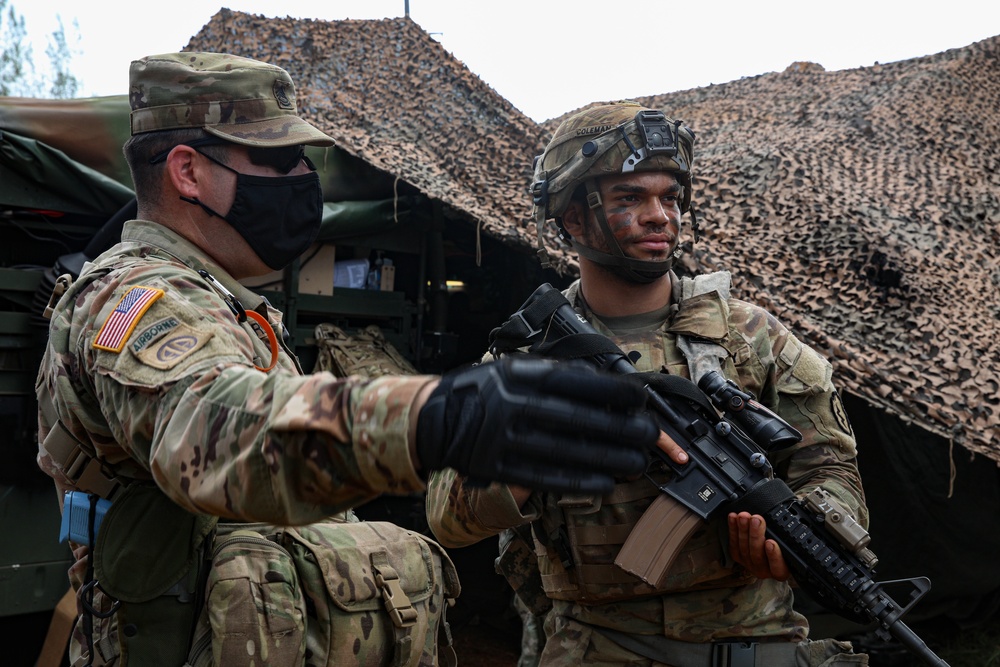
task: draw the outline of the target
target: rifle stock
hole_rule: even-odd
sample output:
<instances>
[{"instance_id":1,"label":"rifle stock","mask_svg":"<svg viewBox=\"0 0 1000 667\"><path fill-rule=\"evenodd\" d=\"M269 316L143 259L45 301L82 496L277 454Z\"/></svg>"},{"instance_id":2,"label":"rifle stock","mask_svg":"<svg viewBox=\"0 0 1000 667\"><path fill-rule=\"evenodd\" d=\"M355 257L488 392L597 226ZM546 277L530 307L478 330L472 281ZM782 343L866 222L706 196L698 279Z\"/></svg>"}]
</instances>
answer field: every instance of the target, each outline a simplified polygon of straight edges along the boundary
<instances>
[{"instance_id":1,"label":"rifle stock","mask_svg":"<svg viewBox=\"0 0 1000 667\"><path fill-rule=\"evenodd\" d=\"M767 537L776 541L799 586L831 611L859 623L874 623L876 634L884 640L893 638L931 667L949 667L900 618L929 590L930 582L924 577L881 583L874 581L875 555L867 549L868 535L833 498L818 488L801 500L781 479L774 478L767 454L800 441L800 433L715 372L709 372L696 386L686 378L654 373L643 374L650 410L661 429L688 453L689 461L681 466L656 447L652 451L674 472L669 481L657 485L663 494L653 503L632 532L615 561L618 566L656 586L666 574L679 549L704 520L720 512L745 511L765 517ZM628 356L577 313L559 291L544 283L505 324L490 333L490 350L495 354L528 347L531 352L562 358L582 359L602 369L621 374L639 374ZM888 585L910 586L908 604L899 605L886 590Z\"/></svg>"}]
</instances>

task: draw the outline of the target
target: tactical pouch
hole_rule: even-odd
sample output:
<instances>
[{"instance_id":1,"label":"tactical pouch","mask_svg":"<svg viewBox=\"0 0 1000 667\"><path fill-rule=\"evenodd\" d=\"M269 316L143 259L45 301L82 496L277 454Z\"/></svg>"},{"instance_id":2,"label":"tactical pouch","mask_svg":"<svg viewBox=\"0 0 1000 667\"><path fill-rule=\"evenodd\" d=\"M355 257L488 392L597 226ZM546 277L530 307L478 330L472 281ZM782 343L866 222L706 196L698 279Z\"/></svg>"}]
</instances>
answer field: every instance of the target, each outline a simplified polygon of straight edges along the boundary
<instances>
[{"instance_id":1,"label":"tactical pouch","mask_svg":"<svg viewBox=\"0 0 1000 667\"><path fill-rule=\"evenodd\" d=\"M92 657L94 664L102 664L101 657L113 663L113 653L120 652L120 665L184 664L198 609L199 568L204 541L217 523L214 517L191 514L171 501L155 486L135 483L121 491L107 512L97 537L94 557L95 585L102 599L97 612L108 613L116 603L116 611L101 619L94 637L96 650L101 655ZM81 647L77 647L73 653L82 653Z\"/></svg>"},{"instance_id":2,"label":"tactical pouch","mask_svg":"<svg viewBox=\"0 0 1000 667\"><path fill-rule=\"evenodd\" d=\"M283 530L280 540L294 562L309 610L307 648L311 665L324 666L404 667L422 665L454 664L455 660L444 610L460 592L457 573L449 557L436 542L388 522L327 522ZM439 632L443 635L441 654L438 650Z\"/></svg>"},{"instance_id":3,"label":"tactical pouch","mask_svg":"<svg viewBox=\"0 0 1000 667\"><path fill-rule=\"evenodd\" d=\"M207 616L212 633L213 665L271 664L292 666L304 664L306 644L306 617L305 602L292 557L283 547L254 530L240 529L216 538L206 589Z\"/></svg>"}]
</instances>

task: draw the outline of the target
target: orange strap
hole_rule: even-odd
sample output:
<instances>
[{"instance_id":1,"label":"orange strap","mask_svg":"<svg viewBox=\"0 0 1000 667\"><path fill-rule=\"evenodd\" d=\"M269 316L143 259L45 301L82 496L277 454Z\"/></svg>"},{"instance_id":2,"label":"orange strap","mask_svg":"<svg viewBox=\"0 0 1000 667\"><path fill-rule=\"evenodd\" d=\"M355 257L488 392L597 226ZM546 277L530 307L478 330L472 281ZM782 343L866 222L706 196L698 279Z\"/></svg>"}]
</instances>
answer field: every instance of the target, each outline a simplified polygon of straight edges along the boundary
<instances>
[{"instance_id":1,"label":"orange strap","mask_svg":"<svg viewBox=\"0 0 1000 667\"><path fill-rule=\"evenodd\" d=\"M255 311L247 309L246 315L260 325L267 335L271 353L271 358L270 363L265 369L255 364L255 368L264 372L272 370L277 363L279 351L277 337L269 322L261 315Z\"/></svg>"},{"instance_id":2,"label":"orange strap","mask_svg":"<svg viewBox=\"0 0 1000 667\"><path fill-rule=\"evenodd\" d=\"M71 586L55 607L45 640L34 667L58 667L63 664L63 660L66 655L68 643L76 620L76 594Z\"/></svg>"}]
</instances>

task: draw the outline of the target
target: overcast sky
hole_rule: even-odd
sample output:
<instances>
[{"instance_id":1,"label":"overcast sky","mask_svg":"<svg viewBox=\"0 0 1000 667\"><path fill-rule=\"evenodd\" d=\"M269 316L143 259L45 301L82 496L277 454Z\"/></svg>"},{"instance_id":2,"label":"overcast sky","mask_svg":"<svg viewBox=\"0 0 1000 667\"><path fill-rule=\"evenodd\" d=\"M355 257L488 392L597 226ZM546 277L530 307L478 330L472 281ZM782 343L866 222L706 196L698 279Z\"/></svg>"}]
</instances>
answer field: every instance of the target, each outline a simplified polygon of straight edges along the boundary
<instances>
[{"instance_id":1,"label":"overcast sky","mask_svg":"<svg viewBox=\"0 0 1000 667\"><path fill-rule=\"evenodd\" d=\"M586 0L300 0L172 0L166 3L130 3L108 0L8 0L24 21L34 47L35 64L44 66L46 38L56 27L59 16L73 47L76 34L80 37L71 70L82 83L81 97L127 93L129 61L141 56L180 50L221 7L262 15L332 20L403 17L408 3L410 17L476 74L529 117L541 122L594 101L643 96L693 88L786 69L794 61L811 61L833 71L913 58L965 46L1000 33L1000 2L996 0L898 1L876 0L716 0L621 2Z\"/></svg>"}]
</instances>

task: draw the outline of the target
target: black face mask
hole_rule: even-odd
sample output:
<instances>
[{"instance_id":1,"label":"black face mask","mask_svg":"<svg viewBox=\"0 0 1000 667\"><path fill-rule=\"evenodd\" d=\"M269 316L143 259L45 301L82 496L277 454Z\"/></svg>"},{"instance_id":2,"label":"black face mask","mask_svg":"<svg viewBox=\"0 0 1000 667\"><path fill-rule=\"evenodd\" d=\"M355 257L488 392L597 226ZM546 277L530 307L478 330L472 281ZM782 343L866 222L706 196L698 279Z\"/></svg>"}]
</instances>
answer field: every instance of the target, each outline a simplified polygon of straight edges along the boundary
<instances>
[{"instance_id":1,"label":"black face mask","mask_svg":"<svg viewBox=\"0 0 1000 667\"><path fill-rule=\"evenodd\" d=\"M323 210L323 196L318 174L314 172L296 176L267 177L244 174L199 151L205 157L237 175L235 199L227 215L221 215L196 198L181 197L182 200L199 206L212 216L220 217L234 227L266 265L275 270L282 270L298 257L315 241L321 226Z\"/></svg>"}]
</instances>

